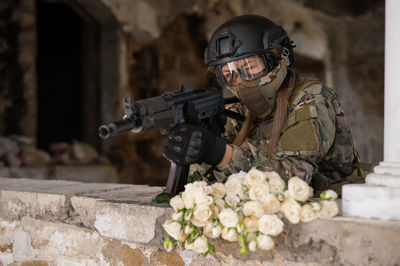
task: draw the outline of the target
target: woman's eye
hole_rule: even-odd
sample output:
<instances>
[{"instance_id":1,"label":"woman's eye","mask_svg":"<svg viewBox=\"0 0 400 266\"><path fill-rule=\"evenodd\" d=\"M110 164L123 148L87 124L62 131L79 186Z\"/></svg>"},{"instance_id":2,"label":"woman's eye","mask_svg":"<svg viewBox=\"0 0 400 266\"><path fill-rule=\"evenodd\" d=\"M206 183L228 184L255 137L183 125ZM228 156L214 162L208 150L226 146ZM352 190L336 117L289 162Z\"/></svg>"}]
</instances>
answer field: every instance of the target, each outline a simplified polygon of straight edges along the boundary
<instances>
[{"instance_id":1,"label":"woman's eye","mask_svg":"<svg viewBox=\"0 0 400 266\"><path fill-rule=\"evenodd\" d=\"M228 73L224 74L224 75L226 79L226 80L230 80L230 79L232 75L231 73Z\"/></svg>"}]
</instances>

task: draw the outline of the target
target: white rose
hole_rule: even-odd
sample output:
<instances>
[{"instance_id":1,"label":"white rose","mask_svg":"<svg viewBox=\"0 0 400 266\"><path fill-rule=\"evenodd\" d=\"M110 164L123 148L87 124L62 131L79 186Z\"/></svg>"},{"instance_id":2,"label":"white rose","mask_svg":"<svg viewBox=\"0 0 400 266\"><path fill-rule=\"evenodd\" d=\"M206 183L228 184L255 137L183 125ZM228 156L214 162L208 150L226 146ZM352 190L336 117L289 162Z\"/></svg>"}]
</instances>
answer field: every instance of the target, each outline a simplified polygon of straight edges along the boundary
<instances>
[{"instance_id":1,"label":"white rose","mask_svg":"<svg viewBox=\"0 0 400 266\"><path fill-rule=\"evenodd\" d=\"M220 222L226 227L236 227L239 221L239 217L237 213L233 210L230 208L225 208L227 209L223 209L218 216Z\"/></svg>"},{"instance_id":2,"label":"white rose","mask_svg":"<svg viewBox=\"0 0 400 266\"><path fill-rule=\"evenodd\" d=\"M192 223L197 226L205 226L209 221L212 215L212 211L211 210L208 206L202 205L198 206L197 205L194 209L193 216L191 220Z\"/></svg>"},{"instance_id":3,"label":"white rose","mask_svg":"<svg viewBox=\"0 0 400 266\"><path fill-rule=\"evenodd\" d=\"M206 194L211 195L213 194L213 188L210 186L208 185L204 188L206 188Z\"/></svg>"},{"instance_id":4,"label":"white rose","mask_svg":"<svg viewBox=\"0 0 400 266\"><path fill-rule=\"evenodd\" d=\"M249 249L249 250L253 252L257 250L257 241L258 240L254 239L250 241L248 245Z\"/></svg>"},{"instance_id":5,"label":"white rose","mask_svg":"<svg viewBox=\"0 0 400 266\"><path fill-rule=\"evenodd\" d=\"M320 201L314 202L316 201L310 203L310 205L311 205L314 212L316 212L320 211L322 207L322 203Z\"/></svg>"},{"instance_id":6,"label":"white rose","mask_svg":"<svg viewBox=\"0 0 400 266\"><path fill-rule=\"evenodd\" d=\"M294 199L298 201L304 202L313 196L313 189L303 180L297 177L293 177L289 179L288 184L288 189L290 196Z\"/></svg>"},{"instance_id":7,"label":"white rose","mask_svg":"<svg viewBox=\"0 0 400 266\"><path fill-rule=\"evenodd\" d=\"M182 229L181 224L175 221L171 220L167 220L163 225L164 230L166 231L168 235L179 241L184 241L185 239L184 233L183 233Z\"/></svg>"},{"instance_id":8,"label":"white rose","mask_svg":"<svg viewBox=\"0 0 400 266\"><path fill-rule=\"evenodd\" d=\"M214 218L218 218L219 213L225 208L225 201L219 198L214 198L214 201L212 205L210 205L210 209L211 209L213 213L212 217Z\"/></svg>"},{"instance_id":9,"label":"white rose","mask_svg":"<svg viewBox=\"0 0 400 266\"><path fill-rule=\"evenodd\" d=\"M268 189L270 193L278 194L279 193L283 193L284 189L285 189L286 185L283 179L275 172L266 172L266 176L268 181Z\"/></svg>"},{"instance_id":10,"label":"white rose","mask_svg":"<svg viewBox=\"0 0 400 266\"><path fill-rule=\"evenodd\" d=\"M325 219L334 217L335 216L339 213L339 207L336 201L329 201L323 200L322 202L321 200L322 207L320 211L318 212L317 213L317 217Z\"/></svg>"},{"instance_id":11,"label":"white rose","mask_svg":"<svg viewBox=\"0 0 400 266\"><path fill-rule=\"evenodd\" d=\"M207 196L208 190L207 186L208 187L206 182L202 181L196 181L198 182L190 183L185 185L185 192L191 194L191 195L194 199L195 203L197 204L202 201L205 196Z\"/></svg>"},{"instance_id":12,"label":"white rose","mask_svg":"<svg viewBox=\"0 0 400 266\"><path fill-rule=\"evenodd\" d=\"M207 225L204 229L204 235L208 237L209 238L217 238L221 235L222 227L219 225L214 226L211 224L207 224Z\"/></svg>"},{"instance_id":13,"label":"white rose","mask_svg":"<svg viewBox=\"0 0 400 266\"><path fill-rule=\"evenodd\" d=\"M200 253L204 253L204 252L208 251L208 242L206 236L202 235L201 237L196 238L196 239L193 243L193 251Z\"/></svg>"},{"instance_id":14,"label":"white rose","mask_svg":"<svg viewBox=\"0 0 400 266\"><path fill-rule=\"evenodd\" d=\"M184 245L185 249L189 250L193 250L194 246L194 242L190 243L187 241L186 240Z\"/></svg>"},{"instance_id":15,"label":"white rose","mask_svg":"<svg viewBox=\"0 0 400 266\"><path fill-rule=\"evenodd\" d=\"M284 201L285 198L284 193L277 193L279 194L275 194L277 199L280 201Z\"/></svg>"},{"instance_id":16,"label":"white rose","mask_svg":"<svg viewBox=\"0 0 400 266\"><path fill-rule=\"evenodd\" d=\"M279 212L281 204L274 194L266 194L268 195L264 195L260 200L260 203L261 201L265 213L270 214L274 214L278 212Z\"/></svg>"},{"instance_id":17,"label":"white rose","mask_svg":"<svg viewBox=\"0 0 400 266\"><path fill-rule=\"evenodd\" d=\"M183 211L178 211L180 212L176 212L171 215L172 220L179 221L181 221L183 218Z\"/></svg>"},{"instance_id":18,"label":"white rose","mask_svg":"<svg viewBox=\"0 0 400 266\"><path fill-rule=\"evenodd\" d=\"M232 242L234 242L238 240L238 235L235 229L234 228L230 228L224 227L221 232L221 237L226 240Z\"/></svg>"},{"instance_id":19,"label":"white rose","mask_svg":"<svg viewBox=\"0 0 400 266\"><path fill-rule=\"evenodd\" d=\"M258 231L258 218L254 216L252 216L244 218L244 223L246 228L245 231L249 233L252 233Z\"/></svg>"},{"instance_id":20,"label":"white rose","mask_svg":"<svg viewBox=\"0 0 400 266\"><path fill-rule=\"evenodd\" d=\"M257 217L261 217L262 216L264 212L263 207L261 203L257 201L249 201L243 204L243 214L246 216L251 216L253 215Z\"/></svg>"},{"instance_id":21,"label":"white rose","mask_svg":"<svg viewBox=\"0 0 400 266\"><path fill-rule=\"evenodd\" d=\"M194 227L189 225L186 225L184 229L184 233L185 235L189 235L194 231Z\"/></svg>"},{"instance_id":22,"label":"white rose","mask_svg":"<svg viewBox=\"0 0 400 266\"><path fill-rule=\"evenodd\" d=\"M170 199L170 204L173 209L177 212L182 209L186 207L185 206L183 199L179 196L181 195L176 195L176 196Z\"/></svg>"},{"instance_id":23,"label":"white rose","mask_svg":"<svg viewBox=\"0 0 400 266\"><path fill-rule=\"evenodd\" d=\"M265 235L260 235L255 239L257 240L258 248L262 250L272 250L274 247L274 243L273 239L269 236Z\"/></svg>"},{"instance_id":24,"label":"white rose","mask_svg":"<svg viewBox=\"0 0 400 266\"><path fill-rule=\"evenodd\" d=\"M259 224L259 231L265 234L272 236L276 236L280 234L283 230L284 223L275 215L273 214L266 214L260 217L258 224Z\"/></svg>"},{"instance_id":25,"label":"white rose","mask_svg":"<svg viewBox=\"0 0 400 266\"><path fill-rule=\"evenodd\" d=\"M318 217L313 209L313 208L310 204L306 204L304 205L303 205L300 211L300 218L301 222L305 222L304 223L313 221L314 220Z\"/></svg>"},{"instance_id":26,"label":"white rose","mask_svg":"<svg viewBox=\"0 0 400 266\"><path fill-rule=\"evenodd\" d=\"M185 191L181 193L181 195L184 202L184 205L186 209L191 209L193 208L195 203L195 199L194 199L193 195Z\"/></svg>"},{"instance_id":27,"label":"white rose","mask_svg":"<svg viewBox=\"0 0 400 266\"><path fill-rule=\"evenodd\" d=\"M323 191L320 195L321 199L326 200L336 200L338 198L338 194L335 191L331 190L325 190L327 191Z\"/></svg>"},{"instance_id":28,"label":"white rose","mask_svg":"<svg viewBox=\"0 0 400 266\"><path fill-rule=\"evenodd\" d=\"M195 203L199 206L202 205L207 206L211 205L213 202L213 198L210 196L206 196L208 195L204 196L201 200L198 200L200 201Z\"/></svg>"},{"instance_id":29,"label":"white rose","mask_svg":"<svg viewBox=\"0 0 400 266\"><path fill-rule=\"evenodd\" d=\"M299 223L300 219L300 213L301 207L299 203L293 199L289 197L290 198L285 199L281 206L281 210L284 214L287 219L288 219L290 223L295 224Z\"/></svg>"},{"instance_id":30,"label":"white rose","mask_svg":"<svg viewBox=\"0 0 400 266\"><path fill-rule=\"evenodd\" d=\"M242 198L244 197L243 178L246 174L246 173L242 171L238 173L230 175L225 183L226 192L228 195L228 193L236 195Z\"/></svg>"},{"instance_id":31,"label":"white rose","mask_svg":"<svg viewBox=\"0 0 400 266\"><path fill-rule=\"evenodd\" d=\"M232 207L233 208L235 208L240 201L240 199L237 195L229 193L228 192L224 199L226 203Z\"/></svg>"},{"instance_id":32,"label":"white rose","mask_svg":"<svg viewBox=\"0 0 400 266\"><path fill-rule=\"evenodd\" d=\"M213 192L212 195L217 198L222 198L224 197L226 193L226 189L224 184L222 183L217 182L217 183L212 184L211 187L213 188Z\"/></svg>"},{"instance_id":33,"label":"white rose","mask_svg":"<svg viewBox=\"0 0 400 266\"><path fill-rule=\"evenodd\" d=\"M257 186L261 185L266 184L266 176L265 172L260 171L253 167L245 176L244 179L244 184L250 189Z\"/></svg>"},{"instance_id":34,"label":"white rose","mask_svg":"<svg viewBox=\"0 0 400 266\"><path fill-rule=\"evenodd\" d=\"M267 184L260 184L257 186L251 187L249 190L249 198L252 200L260 200L264 197L269 194Z\"/></svg>"}]
</instances>

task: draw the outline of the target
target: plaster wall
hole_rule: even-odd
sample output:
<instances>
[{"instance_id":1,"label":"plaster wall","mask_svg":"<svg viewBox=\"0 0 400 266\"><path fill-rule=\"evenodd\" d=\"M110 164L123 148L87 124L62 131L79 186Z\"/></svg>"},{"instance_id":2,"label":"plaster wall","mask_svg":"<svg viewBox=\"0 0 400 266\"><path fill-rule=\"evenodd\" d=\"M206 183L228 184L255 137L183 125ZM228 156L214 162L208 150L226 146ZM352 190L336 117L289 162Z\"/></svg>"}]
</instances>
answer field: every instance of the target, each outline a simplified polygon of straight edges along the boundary
<instances>
[{"instance_id":1,"label":"plaster wall","mask_svg":"<svg viewBox=\"0 0 400 266\"><path fill-rule=\"evenodd\" d=\"M332 86L338 93L352 127L356 144L362 160L376 164L383 159L383 74L384 32L384 5L383 1L338 1L334 4L304 0L261 1L227 0L208 1L192 0L187 1L179 0L146 1L142 0L73 0L63 1L72 7L85 19L93 19L101 28L102 49L100 59L102 63L99 72L101 91L99 100L102 124L122 117L122 97L132 96L136 99L158 95L167 90L178 90L181 84L188 84L195 88L209 86L213 83L203 63L203 51L211 34L217 26L228 19L238 15L252 13L266 16L284 26L296 44L297 64L302 74L320 77L328 86ZM4 1L1 18L11 38L6 38L1 52L6 56L0 57L0 67L7 70L1 83L0 134L21 134L36 138L37 100L35 37L35 0L20 1ZM166 138L154 131L142 136L124 135L102 143L101 148L119 166L121 182L136 183L164 184L168 171L168 164L160 154ZM159 162L155 171L153 162ZM141 178L136 178L138 172L143 174Z\"/></svg>"}]
</instances>

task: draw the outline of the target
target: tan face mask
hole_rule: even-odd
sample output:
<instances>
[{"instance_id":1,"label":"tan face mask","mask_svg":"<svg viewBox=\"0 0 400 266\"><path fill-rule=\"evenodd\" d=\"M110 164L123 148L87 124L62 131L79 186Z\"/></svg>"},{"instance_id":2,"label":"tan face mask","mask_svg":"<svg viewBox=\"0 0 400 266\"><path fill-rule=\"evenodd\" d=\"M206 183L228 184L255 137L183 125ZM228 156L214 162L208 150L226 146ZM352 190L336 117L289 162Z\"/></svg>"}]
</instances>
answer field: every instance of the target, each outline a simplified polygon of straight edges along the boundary
<instances>
[{"instance_id":1,"label":"tan face mask","mask_svg":"<svg viewBox=\"0 0 400 266\"><path fill-rule=\"evenodd\" d=\"M258 78L254 80L248 81L243 80L239 75L237 78L237 85L228 87L248 108L252 112L257 116L261 118L265 118L273 111L275 107L276 97L277 92L286 76L287 72L287 64L286 60L282 59L277 67L276 67L265 75Z\"/></svg>"}]
</instances>

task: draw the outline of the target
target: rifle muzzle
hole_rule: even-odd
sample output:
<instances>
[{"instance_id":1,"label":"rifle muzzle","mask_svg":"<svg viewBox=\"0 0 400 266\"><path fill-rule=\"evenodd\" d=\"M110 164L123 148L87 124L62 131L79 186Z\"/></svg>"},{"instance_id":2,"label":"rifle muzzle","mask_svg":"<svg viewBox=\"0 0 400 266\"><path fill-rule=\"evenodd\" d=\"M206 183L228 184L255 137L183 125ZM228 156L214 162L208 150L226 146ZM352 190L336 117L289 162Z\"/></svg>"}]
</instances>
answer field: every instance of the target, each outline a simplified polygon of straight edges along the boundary
<instances>
[{"instance_id":1,"label":"rifle muzzle","mask_svg":"<svg viewBox=\"0 0 400 266\"><path fill-rule=\"evenodd\" d=\"M110 137L111 136L113 131L112 128L113 127L110 127L111 124L107 125L103 125L99 127L98 132L99 137L103 138L101 139L106 139Z\"/></svg>"}]
</instances>

